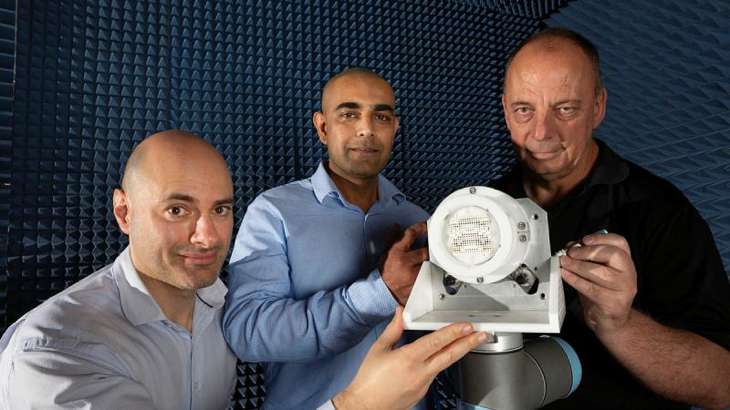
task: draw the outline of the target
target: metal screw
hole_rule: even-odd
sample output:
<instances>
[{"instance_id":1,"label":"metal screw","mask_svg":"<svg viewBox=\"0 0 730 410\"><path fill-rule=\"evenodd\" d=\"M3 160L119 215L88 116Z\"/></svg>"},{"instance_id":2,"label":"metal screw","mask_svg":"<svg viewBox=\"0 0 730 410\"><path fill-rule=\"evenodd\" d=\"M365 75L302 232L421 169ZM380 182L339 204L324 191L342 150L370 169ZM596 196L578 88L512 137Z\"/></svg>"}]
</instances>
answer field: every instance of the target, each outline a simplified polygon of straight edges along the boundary
<instances>
[{"instance_id":1,"label":"metal screw","mask_svg":"<svg viewBox=\"0 0 730 410\"><path fill-rule=\"evenodd\" d=\"M519 222L518 225L518 229L523 230L526 228L526 224L523 222Z\"/></svg>"},{"instance_id":2,"label":"metal screw","mask_svg":"<svg viewBox=\"0 0 730 410\"><path fill-rule=\"evenodd\" d=\"M526 235L520 235L519 237L519 241L522 242L526 242L527 238Z\"/></svg>"},{"instance_id":3,"label":"metal screw","mask_svg":"<svg viewBox=\"0 0 730 410\"><path fill-rule=\"evenodd\" d=\"M480 284L484 282L484 278L482 277L477 277L476 279L478 284L479 282Z\"/></svg>"},{"instance_id":4,"label":"metal screw","mask_svg":"<svg viewBox=\"0 0 730 410\"><path fill-rule=\"evenodd\" d=\"M445 295L443 294L439 294L439 299L441 300L445 299Z\"/></svg>"},{"instance_id":5,"label":"metal screw","mask_svg":"<svg viewBox=\"0 0 730 410\"><path fill-rule=\"evenodd\" d=\"M475 194L476 193L476 189L475 187L471 187L470 186L469 191L471 194Z\"/></svg>"}]
</instances>

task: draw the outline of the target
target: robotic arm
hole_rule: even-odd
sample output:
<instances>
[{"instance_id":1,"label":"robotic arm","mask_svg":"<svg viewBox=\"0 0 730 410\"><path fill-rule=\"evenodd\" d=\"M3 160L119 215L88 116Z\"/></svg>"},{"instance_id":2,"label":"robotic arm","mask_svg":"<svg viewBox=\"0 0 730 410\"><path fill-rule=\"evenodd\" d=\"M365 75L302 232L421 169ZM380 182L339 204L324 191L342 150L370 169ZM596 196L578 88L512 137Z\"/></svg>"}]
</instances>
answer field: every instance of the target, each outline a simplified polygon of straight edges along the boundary
<instances>
[{"instance_id":1,"label":"robotic arm","mask_svg":"<svg viewBox=\"0 0 730 410\"><path fill-rule=\"evenodd\" d=\"M580 383L581 367L575 351L562 339L546 336L524 343L523 333L559 333L565 314L565 303L558 258L550 255L547 213L529 199L516 200L499 191L484 187L470 187L456 191L443 200L428 222L428 233L430 260L423 263L404 311L405 328L416 330L435 330L452 323L464 321L472 322L476 330L486 331L491 334L490 341L471 352L459 362L460 381L462 397L460 407L470 409L523 409L538 408L572 393Z\"/></svg>"}]
</instances>

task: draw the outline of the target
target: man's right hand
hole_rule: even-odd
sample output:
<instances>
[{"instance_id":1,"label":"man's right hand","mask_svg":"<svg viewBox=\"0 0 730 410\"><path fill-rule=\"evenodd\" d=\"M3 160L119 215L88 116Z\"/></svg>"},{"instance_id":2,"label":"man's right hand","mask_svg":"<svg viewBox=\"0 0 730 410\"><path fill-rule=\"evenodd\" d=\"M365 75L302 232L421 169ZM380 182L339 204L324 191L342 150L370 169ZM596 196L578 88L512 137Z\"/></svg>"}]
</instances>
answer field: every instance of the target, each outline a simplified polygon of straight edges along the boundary
<instances>
[{"instance_id":1,"label":"man's right hand","mask_svg":"<svg viewBox=\"0 0 730 410\"><path fill-rule=\"evenodd\" d=\"M387 252L381 267L381 276L384 282L396 299L401 305L405 305L411 292L412 288L421 266L424 261L428 260L429 256L428 249L424 247L419 249L411 250L411 246L419 237L427 232L427 227L426 222L421 222L413 225L406 229L401 238L394 242ZM391 235L399 229L396 224Z\"/></svg>"},{"instance_id":2,"label":"man's right hand","mask_svg":"<svg viewBox=\"0 0 730 410\"><path fill-rule=\"evenodd\" d=\"M398 307L392 321L371 348L360 367L359 371L349 386L331 401L337 410L410 409L425 395L435 376L461 358L471 350L488 341L488 335L483 332L474 332L472 324L466 323L456 323L422 337L410 344L394 349L394 345L399 341L403 331L402 307Z\"/></svg>"}]
</instances>

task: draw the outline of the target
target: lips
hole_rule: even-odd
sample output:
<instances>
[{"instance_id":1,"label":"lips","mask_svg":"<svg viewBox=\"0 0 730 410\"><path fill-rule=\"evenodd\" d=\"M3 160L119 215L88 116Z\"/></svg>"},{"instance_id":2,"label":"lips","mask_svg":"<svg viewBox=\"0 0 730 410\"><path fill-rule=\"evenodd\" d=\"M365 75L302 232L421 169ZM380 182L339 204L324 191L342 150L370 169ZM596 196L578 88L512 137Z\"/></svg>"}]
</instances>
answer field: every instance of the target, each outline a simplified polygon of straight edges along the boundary
<instances>
[{"instance_id":1,"label":"lips","mask_svg":"<svg viewBox=\"0 0 730 410\"><path fill-rule=\"evenodd\" d=\"M199 254L184 254L180 255L185 259L186 262L196 265L207 265L215 262L217 258L216 257L217 255L214 251L209 253Z\"/></svg>"},{"instance_id":2,"label":"lips","mask_svg":"<svg viewBox=\"0 0 730 410\"><path fill-rule=\"evenodd\" d=\"M534 158L538 160L546 160L554 158L558 156L562 151L562 149L556 149L558 150L551 151L547 151L537 152L528 150L527 152Z\"/></svg>"},{"instance_id":3,"label":"lips","mask_svg":"<svg viewBox=\"0 0 730 410\"><path fill-rule=\"evenodd\" d=\"M378 154L379 150L373 148L361 147L356 147L354 148L350 148L350 150L359 154L364 155L373 155Z\"/></svg>"}]
</instances>

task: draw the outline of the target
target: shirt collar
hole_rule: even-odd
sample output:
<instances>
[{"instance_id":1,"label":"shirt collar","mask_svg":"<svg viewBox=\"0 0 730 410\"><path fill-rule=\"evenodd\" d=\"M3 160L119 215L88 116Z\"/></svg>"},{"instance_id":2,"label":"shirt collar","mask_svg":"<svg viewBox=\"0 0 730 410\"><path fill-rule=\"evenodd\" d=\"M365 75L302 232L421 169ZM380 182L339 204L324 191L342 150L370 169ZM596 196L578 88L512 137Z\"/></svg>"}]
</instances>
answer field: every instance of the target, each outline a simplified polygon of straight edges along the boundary
<instances>
[{"instance_id":1,"label":"shirt collar","mask_svg":"<svg viewBox=\"0 0 730 410\"><path fill-rule=\"evenodd\" d=\"M317 200L322 204L325 197L331 194L344 201L344 199L334 183L329 176L326 169L324 160L320 162L316 171L311 178L312 186ZM385 205L392 200L399 204L406 200L406 196L399 190L384 176L379 174L378 196L378 200Z\"/></svg>"},{"instance_id":2,"label":"shirt collar","mask_svg":"<svg viewBox=\"0 0 730 410\"><path fill-rule=\"evenodd\" d=\"M131 258L130 248L128 246L116 260L113 267L115 278L119 289L122 311L132 325L136 326L157 321L168 320L159 306L152 297L133 264ZM224 297L228 290L218 277L213 285L199 289L196 293L199 299L212 309L220 309L224 303Z\"/></svg>"},{"instance_id":3,"label":"shirt collar","mask_svg":"<svg viewBox=\"0 0 730 410\"><path fill-rule=\"evenodd\" d=\"M629 167L625 161L601 140L594 138L599 147L599 153L590 175L586 183L586 188L597 185L610 185L619 183L625 180L629 174Z\"/></svg>"}]
</instances>

